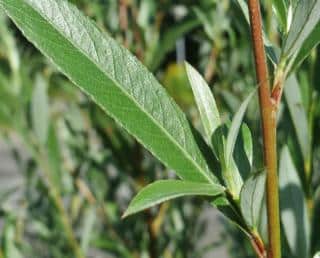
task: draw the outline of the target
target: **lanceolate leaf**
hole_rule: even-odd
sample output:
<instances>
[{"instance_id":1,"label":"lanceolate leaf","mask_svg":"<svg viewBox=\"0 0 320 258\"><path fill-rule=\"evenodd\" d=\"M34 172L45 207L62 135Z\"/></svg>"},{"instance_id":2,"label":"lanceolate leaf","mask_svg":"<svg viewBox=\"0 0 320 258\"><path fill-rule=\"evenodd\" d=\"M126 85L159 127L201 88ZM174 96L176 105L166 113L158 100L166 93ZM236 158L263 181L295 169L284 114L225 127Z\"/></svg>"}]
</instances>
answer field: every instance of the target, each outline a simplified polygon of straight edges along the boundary
<instances>
[{"instance_id":1,"label":"lanceolate leaf","mask_svg":"<svg viewBox=\"0 0 320 258\"><path fill-rule=\"evenodd\" d=\"M40 143L45 144L47 140L48 135L49 121L49 101L47 93L47 83L43 77L39 73L36 78L35 87L33 93L31 105L31 109L32 125L37 139Z\"/></svg>"},{"instance_id":2,"label":"lanceolate leaf","mask_svg":"<svg viewBox=\"0 0 320 258\"><path fill-rule=\"evenodd\" d=\"M284 93L286 101L287 102L290 114L301 150L301 153L305 161L308 160L310 149L310 140L308 131L308 121L306 112L303 105L301 94L297 79L295 75L291 75L286 82L284 89Z\"/></svg>"},{"instance_id":3,"label":"lanceolate leaf","mask_svg":"<svg viewBox=\"0 0 320 258\"><path fill-rule=\"evenodd\" d=\"M282 30L285 32L286 32L287 26L287 8L285 0L272 0L273 6L278 19L281 25Z\"/></svg>"},{"instance_id":4,"label":"lanceolate leaf","mask_svg":"<svg viewBox=\"0 0 320 258\"><path fill-rule=\"evenodd\" d=\"M211 91L209 87L201 75L190 65L186 63L186 69L187 73L195 98L200 115L205 131L207 137L210 142L212 136L214 132L221 124L220 116L215 100Z\"/></svg>"},{"instance_id":5,"label":"lanceolate leaf","mask_svg":"<svg viewBox=\"0 0 320 258\"><path fill-rule=\"evenodd\" d=\"M0 0L0 3L28 39L32 42L59 67L61 71L65 74L96 103L139 140L147 148L164 163L174 169L181 178L197 182L213 183L215 180L209 169L196 142L189 124L185 116L154 77L143 65L124 48L120 46L109 36L99 31L93 22L84 16L72 5L66 1L62 0Z\"/></svg>"},{"instance_id":6,"label":"lanceolate leaf","mask_svg":"<svg viewBox=\"0 0 320 258\"><path fill-rule=\"evenodd\" d=\"M288 35L285 43L284 50L284 56L290 56L295 53L299 51L305 41L318 23L320 19L320 0L300 0L297 4L294 13L293 18Z\"/></svg>"},{"instance_id":7,"label":"lanceolate leaf","mask_svg":"<svg viewBox=\"0 0 320 258\"><path fill-rule=\"evenodd\" d=\"M310 34L308 38L307 38L299 51L299 52L296 58L295 59L295 64L293 65L293 69L299 65L310 53L312 49L316 47L320 42L320 23L318 23L314 29Z\"/></svg>"},{"instance_id":8,"label":"lanceolate leaf","mask_svg":"<svg viewBox=\"0 0 320 258\"><path fill-rule=\"evenodd\" d=\"M288 148L284 147L281 153L279 173L280 191L281 217L285 235L289 246L294 257L298 258L303 257L308 257L309 253L309 246L310 232L307 208L306 202L302 186Z\"/></svg>"},{"instance_id":9,"label":"lanceolate leaf","mask_svg":"<svg viewBox=\"0 0 320 258\"><path fill-rule=\"evenodd\" d=\"M224 192L224 188L217 184L212 184L198 183L179 180L160 180L156 182L149 185L140 191L136 196L131 202L123 217L126 217L133 214L156 205L169 200L172 199L184 196L191 196L195 195L202 196L216 196Z\"/></svg>"},{"instance_id":10,"label":"lanceolate leaf","mask_svg":"<svg viewBox=\"0 0 320 258\"><path fill-rule=\"evenodd\" d=\"M258 226L260 221L259 220L262 212L263 202L265 190L265 186L266 176L264 171L252 175L244 184L241 191L240 196L240 204L241 210L246 221L249 226L256 229Z\"/></svg>"},{"instance_id":11,"label":"lanceolate leaf","mask_svg":"<svg viewBox=\"0 0 320 258\"><path fill-rule=\"evenodd\" d=\"M226 165L228 166L230 162L233 152L237 137L238 137L239 132L245 112L252 97L256 91L255 89L245 100L241 105L238 111L234 117L230 128L228 134L226 144L225 155Z\"/></svg>"},{"instance_id":12,"label":"lanceolate leaf","mask_svg":"<svg viewBox=\"0 0 320 258\"><path fill-rule=\"evenodd\" d=\"M242 177L243 178L247 178L250 174L252 169L253 157L253 147L252 136L250 130L247 125L243 122L241 129L241 133L238 137L236 143L233 156L234 159L237 167Z\"/></svg>"}]
</instances>

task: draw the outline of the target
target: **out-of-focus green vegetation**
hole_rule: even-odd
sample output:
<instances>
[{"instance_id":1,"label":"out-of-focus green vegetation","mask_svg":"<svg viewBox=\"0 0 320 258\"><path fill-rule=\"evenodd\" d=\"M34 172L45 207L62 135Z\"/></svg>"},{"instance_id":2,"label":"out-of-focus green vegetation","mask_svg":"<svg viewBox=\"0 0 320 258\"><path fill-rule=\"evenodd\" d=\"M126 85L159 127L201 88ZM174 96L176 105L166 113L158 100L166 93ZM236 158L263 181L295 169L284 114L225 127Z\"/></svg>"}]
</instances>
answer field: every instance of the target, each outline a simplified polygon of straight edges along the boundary
<instances>
[{"instance_id":1,"label":"out-of-focus green vegetation","mask_svg":"<svg viewBox=\"0 0 320 258\"><path fill-rule=\"evenodd\" d=\"M0 235L0 258L45 257L59 258L68 257L80 258L82 253L87 257L110 257L190 258L202 257L218 245L226 245L231 257L255 257L252 248L246 241L242 232L234 226L226 223L221 242L214 242L206 246L198 246L197 241L205 234L207 222L198 220L207 204L192 198L173 201L121 221L121 216L133 196L144 186L156 179L171 178L175 175L159 162L135 140L103 113L92 101L79 91L45 58L26 41L11 21L0 10L0 127L1 139L9 144L23 179L23 185L0 187L0 219L2 223ZM175 1L137 0L75 0L71 1L95 21L102 30L111 35L139 58L158 78L201 132L202 129L183 63L185 58L202 73L214 93L223 120L228 121L248 94L256 87L255 82L248 26L236 1L228 0ZM311 255L320 249L320 186L320 143L316 133L320 131L320 107L318 98L320 89L320 49L313 49L311 56L304 61L293 79L288 82L278 122L281 155L280 168L293 165L298 173L299 188L287 193L287 185L283 183L282 196L299 194L308 208L308 234L300 243L309 246ZM294 243L296 235L301 233L300 221L289 220L288 209L296 219L297 213L284 196L282 219L283 226L293 231L284 233L283 242L287 257L295 257ZM254 168L261 169L262 162L258 104L251 102L246 118L254 139ZM274 45L281 41L270 1L264 1L263 10L267 33ZM292 156L292 164L287 164L288 156ZM283 145L288 145L288 149L281 150Z\"/></svg>"}]
</instances>

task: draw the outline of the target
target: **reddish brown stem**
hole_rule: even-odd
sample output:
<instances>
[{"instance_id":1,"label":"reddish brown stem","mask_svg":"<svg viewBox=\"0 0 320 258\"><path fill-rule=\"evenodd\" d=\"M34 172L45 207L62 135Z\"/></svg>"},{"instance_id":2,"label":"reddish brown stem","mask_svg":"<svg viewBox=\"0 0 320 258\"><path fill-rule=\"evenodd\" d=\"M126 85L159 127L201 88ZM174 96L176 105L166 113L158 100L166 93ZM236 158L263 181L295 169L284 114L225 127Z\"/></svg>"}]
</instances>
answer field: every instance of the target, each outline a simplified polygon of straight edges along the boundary
<instances>
[{"instance_id":1,"label":"reddish brown stem","mask_svg":"<svg viewBox=\"0 0 320 258\"><path fill-rule=\"evenodd\" d=\"M262 26L260 4L258 0L248 0L249 11L250 15L251 30L257 78L259 86L259 95L260 109L262 120L263 141L264 157L264 161L267 172L267 180L266 187L267 203L268 225L269 242L268 245L268 258L281 258L280 224L279 213L279 199L278 186L277 163L276 132L276 106L271 98L269 76L262 34Z\"/></svg>"}]
</instances>

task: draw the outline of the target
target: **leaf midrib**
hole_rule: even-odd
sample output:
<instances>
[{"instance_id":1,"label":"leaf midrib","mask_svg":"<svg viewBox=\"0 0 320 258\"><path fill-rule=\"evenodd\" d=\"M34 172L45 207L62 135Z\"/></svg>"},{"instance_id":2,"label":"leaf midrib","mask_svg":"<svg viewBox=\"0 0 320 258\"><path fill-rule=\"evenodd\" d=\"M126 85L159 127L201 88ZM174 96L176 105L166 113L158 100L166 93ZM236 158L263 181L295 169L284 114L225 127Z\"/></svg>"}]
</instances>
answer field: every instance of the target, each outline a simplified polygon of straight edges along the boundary
<instances>
[{"instance_id":1,"label":"leaf midrib","mask_svg":"<svg viewBox=\"0 0 320 258\"><path fill-rule=\"evenodd\" d=\"M147 112L145 110L137 101L120 86L118 82L111 77L102 69L100 67L97 62L90 57L85 53L81 47L77 46L73 41L69 39L69 37L64 35L51 21L44 16L39 8L32 6L29 2L23 1L32 9L34 9L39 16L52 26L53 29L55 30L82 54L100 70L109 80L113 82L122 93L130 99L138 106L140 110L146 114L153 123L157 125L166 136L168 136L168 139L184 153L186 157L199 171L205 179L207 179L210 184L215 184L212 178L211 179L196 162L191 158L189 153L184 150L165 129L161 124L157 121ZM82 89L82 91L89 95L92 99L96 99L93 95L84 90L82 87L77 84L78 87ZM106 113L109 113L104 106L96 102ZM87 22L89 22L95 26L89 18ZM158 156L154 154L152 150L150 150L153 154L155 156L158 158ZM139 140L142 145L144 145L143 141ZM105 34L98 30L102 35ZM20 12L20 8L16 10ZM161 161L167 165L165 161ZM30 16L29 17L30 19L34 19ZM117 120L114 116L113 119ZM65 21L64 23L68 25ZM46 56L48 54L44 53ZM136 135L135 137L139 139ZM130 131L127 128L125 129ZM90 40L92 40L90 36ZM64 69L59 68L62 70Z\"/></svg>"}]
</instances>

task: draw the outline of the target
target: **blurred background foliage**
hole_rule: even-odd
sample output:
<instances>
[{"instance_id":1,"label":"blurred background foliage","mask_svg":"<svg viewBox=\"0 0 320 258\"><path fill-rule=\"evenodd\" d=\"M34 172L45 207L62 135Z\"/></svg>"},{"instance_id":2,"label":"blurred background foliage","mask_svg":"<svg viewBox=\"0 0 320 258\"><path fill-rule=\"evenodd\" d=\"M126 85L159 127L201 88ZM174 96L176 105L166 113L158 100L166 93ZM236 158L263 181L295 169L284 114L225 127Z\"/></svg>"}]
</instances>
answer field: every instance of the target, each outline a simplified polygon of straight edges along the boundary
<instances>
[{"instance_id":1,"label":"blurred background foliage","mask_svg":"<svg viewBox=\"0 0 320 258\"><path fill-rule=\"evenodd\" d=\"M0 138L8 144L23 179L18 185L0 185L0 258L39 257L43 258L82 257L78 254L81 247L86 257L150 257L179 258L204 257L219 245L225 245L230 257L254 257L250 245L239 230L224 220L225 227L221 233L221 239L202 246L196 243L206 233L207 221L199 219L208 205L192 198L173 201L121 221L121 216L131 198L145 185L156 179L173 177L173 173L162 165L121 128L105 116L103 112L69 82L54 66L29 44L4 14L0 12ZM110 34L134 53L159 79L193 122L202 131L183 63L186 59L201 72L211 86L225 121L233 115L242 101L255 86L249 30L246 22L236 2L231 0L177 0L72 0L80 9L97 22L100 29ZM303 196L310 211L310 246L313 253L320 248L320 239L314 232L320 232L320 172L320 139L317 135L320 131L320 103L318 99L320 88L320 49L314 49L311 56L303 63L297 74L297 80L286 93L279 117L279 147L288 144L301 183ZM261 168L261 146L258 105L254 102L250 105L246 118L255 140L255 168ZM270 2L266 0L263 7L266 27L270 38L274 43L281 42ZM284 238L285 247L290 248L290 241Z\"/></svg>"}]
</instances>

